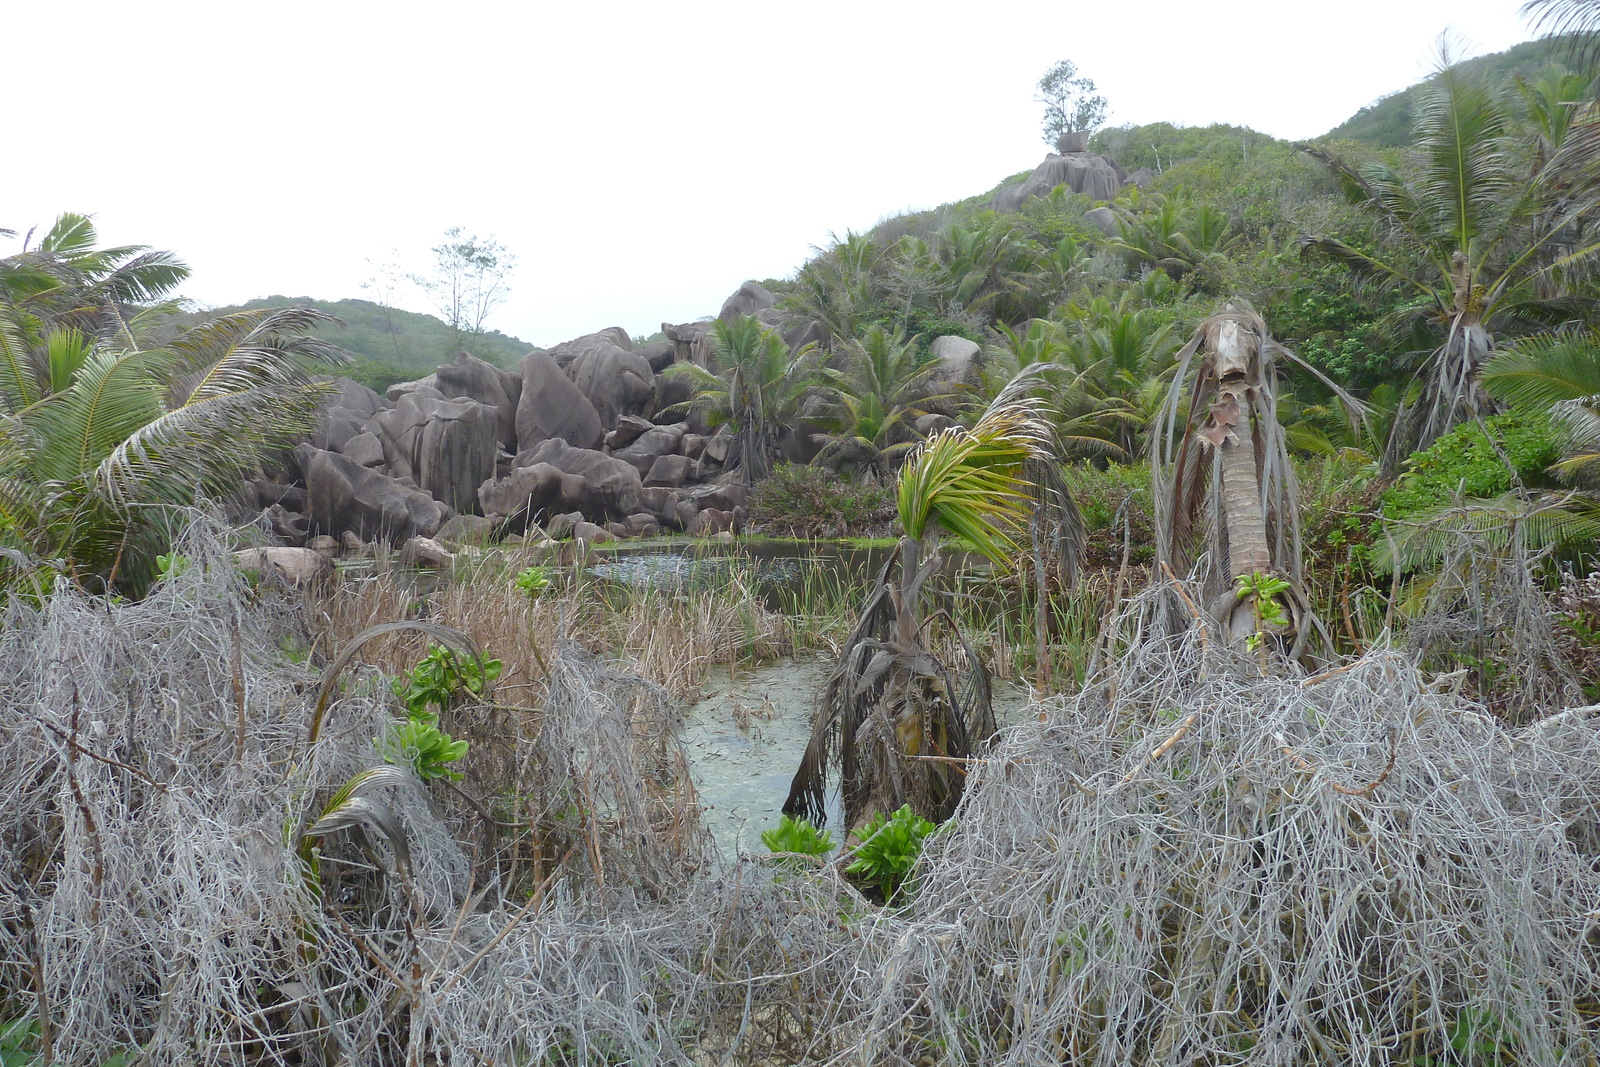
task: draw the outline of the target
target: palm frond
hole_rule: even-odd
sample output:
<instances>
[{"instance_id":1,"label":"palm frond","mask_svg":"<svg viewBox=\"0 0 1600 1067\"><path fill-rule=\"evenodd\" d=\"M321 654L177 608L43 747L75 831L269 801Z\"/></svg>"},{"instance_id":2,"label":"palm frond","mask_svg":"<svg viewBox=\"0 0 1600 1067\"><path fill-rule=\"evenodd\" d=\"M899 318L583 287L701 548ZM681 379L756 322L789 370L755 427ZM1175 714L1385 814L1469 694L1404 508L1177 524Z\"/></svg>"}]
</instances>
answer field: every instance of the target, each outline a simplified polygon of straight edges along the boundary
<instances>
[{"instance_id":1,"label":"palm frond","mask_svg":"<svg viewBox=\"0 0 1600 1067\"><path fill-rule=\"evenodd\" d=\"M152 373L152 360L147 354L98 349L84 359L69 389L39 401L22 416L39 439L33 466L37 477L44 481L67 481L92 469L135 432L163 413L160 383Z\"/></svg>"},{"instance_id":2,"label":"palm frond","mask_svg":"<svg viewBox=\"0 0 1600 1067\"><path fill-rule=\"evenodd\" d=\"M1003 563L1015 552L1014 532L1025 522L1031 505L1031 487L1023 476L1023 465L1030 459L1050 457L1048 428L1026 404L1010 397L1006 402L990 408L970 431L955 426L932 437L902 468L898 493L899 516L906 535L921 541L934 526L962 539L992 561Z\"/></svg>"},{"instance_id":3,"label":"palm frond","mask_svg":"<svg viewBox=\"0 0 1600 1067\"><path fill-rule=\"evenodd\" d=\"M1423 512L1404 522L1387 523L1388 536L1374 551L1373 564L1380 573L1409 572L1437 565L1453 543L1466 535L1490 549L1505 548L1514 536L1530 551L1600 540L1600 502L1574 494L1543 495L1533 499L1514 491L1494 498L1469 499Z\"/></svg>"},{"instance_id":4,"label":"palm frond","mask_svg":"<svg viewBox=\"0 0 1600 1067\"><path fill-rule=\"evenodd\" d=\"M1592 403L1600 398L1600 334L1593 331L1563 331L1556 333L1522 338L1505 344L1483 366L1480 379L1485 390L1499 400L1524 410L1543 413L1559 404L1576 401Z\"/></svg>"}]
</instances>

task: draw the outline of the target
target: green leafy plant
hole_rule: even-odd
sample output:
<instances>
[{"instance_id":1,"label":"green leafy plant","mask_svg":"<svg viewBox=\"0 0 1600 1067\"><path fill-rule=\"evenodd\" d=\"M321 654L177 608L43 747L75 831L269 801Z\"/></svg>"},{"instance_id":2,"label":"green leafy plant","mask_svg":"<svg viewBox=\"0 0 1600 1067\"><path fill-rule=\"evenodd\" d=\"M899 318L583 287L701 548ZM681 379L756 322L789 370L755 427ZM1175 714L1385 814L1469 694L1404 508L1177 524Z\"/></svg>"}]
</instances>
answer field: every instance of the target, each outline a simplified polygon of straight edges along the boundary
<instances>
[{"instance_id":1,"label":"green leafy plant","mask_svg":"<svg viewBox=\"0 0 1600 1067\"><path fill-rule=\"evenodd\" d=\"M892 900L915 865L920 854L923 841L935 828L935 824L915 814L907 803L888 817L879 811L860 833L861 843L854 851L854 858L845 871L876 885L886 902Z\"/></svg>"},{"instance_id":2,"label":"green leafy plant","mask_svg":"<svg viewBox=\"0 0 1600 1067\"><path fill-rule=\"evenodd\" d=\"M1286 580L1273 575L1256 572L1252 574L1238 576L1236 595L1239 600L1244 600L1253 596L1257 622L1256 631L1246 638L1247 647L1253 652L1257 649L1268 626L1287 626L1290 620L1277 596L1290 588L1290 583Z\"/></svg>"},{"instance_id":3,"label":"green leafy plant","mask_svg":"<svg viewBox=\"0 0 1600 1067\"><path fill-rule=\"evenodd\" d=\"M19 1018L0 1024L0 1067L26 1067L34 1061L38 1034L37 1020Z\"/></svg>"},{"instance_id":4,"label":"green leafy plant","mask_svg":"<svg viewBox=\"0 0 1600 1067\"><path fill-rule=\"evenodd\" d=\"M161 581L180 575L186 571L191 562L181 553L173 552L168 554L157 554L156 558L157 570L157 580Z\"/></svg>"},{"instance_id":5,"label":"green leafy plant","mask_svg":"<svg viewBox=\"0 0 1600 1067\"><path fill-rule=\"evenodd\" d=\"M461 779L462 774L446 766L462 758L468 752L469 744L466 740L453 740L450 735L439 730L433 715L422 717L412 717L396 726L380 746L385 760L392 764L410 764L424 782L438 778Z\"/></svg>"},{"instance_id":6,"label":"green leafy plant","mask_svg":"<svg viewBox=\"0 0 1600 1067\"><path fill-rule=\"evenodd\" d=\"M783 814L778 827L761 832L761 840L772 853L796 853L802 855L820 857L826 856L834 848L831 833L825 830L819 832L815 826L805 819L798 819Z\"/></svg>"},{"instance_id":7,"label":"green leafy plant","mask_svg":"<svg viewBox=\"0 0 1600 1067\"><path fill-rule=\"evenodd\" d=\"M549 567L541 565L532 565L518 573L514 580L515 587L527 594L531 599L536 598L550 585L552 578L552 573Z\"/></svg>"},{"instance_id":8,"label":"green leafy plant","mask_svg":"<svg viewBox=\"0 0 1600 1067\"><path fill-rule=\"evenodd\" d=\"M462 758L470 748L467 741L458 741L438 729L436 708L442 712L461 692L481 696L503 669L502 660L460 656L440 644L433 644L420 662L405 675L392 680L391 686L407 710L407 720L395 726L389 734L376 742L384 759L391 764L409 764L424 781L439 778L460 779L461 774L445 766Z\"/></svg>"},{"instance_id":9,"label":"green leafy plant","mask_svg":"<svg viewBox=\"0 0 1600 1067\"><path fill-rule=\"evenodd\" d=\"M457 694L465 692L480 697L489 684L499 676L503 667L501 659L462 658L442 645L434 644L419 663L403 676L393 679L390 685L412 716L429 714L431 706L443 710Z\"/></svg>"},{"instance_id":10,"label":"green leafy plant","mask_svg":"<svg viewBox=\"0 0 1600 1067\"><path fill-rule=\"evenodd\" d=\"M1544 470L1562 458L1557 435L1546 416L1527 414L1505 414L1483 420L1490 436L1476 423L1467 423L1440 437L1429 447L1410 456L1398 481L1382 495L1381 510L1386 519L1404 519L1451 503L1459 496L1470 499L1493 497L1512 487L1512 468L1523 482L1538 482Z\"/></svg>"},{"instance_id":11,"label":"green leafy plant","mask_svg":"<svg viewBox=\"0 0 1600 1067\"><path fill-rule=\"evenodd\" d=\"M895 516L894 488L888 485L852 482L823 467L799 464L781 464L751 492L748 517L754 531L778 536L799 537L842 537L892 529Z\"/></svg>"}]
</instances>

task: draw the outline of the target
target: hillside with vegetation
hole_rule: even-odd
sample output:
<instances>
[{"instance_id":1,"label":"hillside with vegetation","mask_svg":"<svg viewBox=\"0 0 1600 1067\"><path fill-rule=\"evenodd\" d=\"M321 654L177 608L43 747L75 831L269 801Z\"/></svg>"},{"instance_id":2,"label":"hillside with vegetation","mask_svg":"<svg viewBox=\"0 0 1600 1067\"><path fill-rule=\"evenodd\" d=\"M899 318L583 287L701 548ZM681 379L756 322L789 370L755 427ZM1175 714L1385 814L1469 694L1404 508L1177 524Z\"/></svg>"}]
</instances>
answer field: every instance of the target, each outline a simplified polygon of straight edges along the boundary
<instances>
[{"instance_id":1,"label":"hillside with vegetation","mask_svg":"<svg viewBox=\"0 0 1600 1067\"><path fill-rule=\"evenodd\" d=\"M1418 102L1436 80L1434 76L1407 88L1384 96L1323 135L1323 140L1362 142L1378 148L1402 147L1410 143L1413 119ZM1574 40L1570 36L1543 38L1522 43L1504 51L1463 61L1458 65L1462 71L1508 85L1519 80L1536 80L1539 74L1552 65L1568 66L1574 61Z\"/></svg>"},{"instance_id":2,"label":"hillside with vegetation","mask_svg":"<svg viewBox=\"0 0 1600 1067\"><path fill-rule=\"evenodd\" d=\"M499 367L514 368L520 358L536 346L493 330L460 336L436 315L408 311L357 298L332 300L274 295L240 304L185 313L176 317L174 327L186 326L213 317L263 309L309 306L335 319L316 327L314 335L349 352L354 357L342 373L380 392L393 383L423 377L464 350Z\"/></svg>"}]
</instances>

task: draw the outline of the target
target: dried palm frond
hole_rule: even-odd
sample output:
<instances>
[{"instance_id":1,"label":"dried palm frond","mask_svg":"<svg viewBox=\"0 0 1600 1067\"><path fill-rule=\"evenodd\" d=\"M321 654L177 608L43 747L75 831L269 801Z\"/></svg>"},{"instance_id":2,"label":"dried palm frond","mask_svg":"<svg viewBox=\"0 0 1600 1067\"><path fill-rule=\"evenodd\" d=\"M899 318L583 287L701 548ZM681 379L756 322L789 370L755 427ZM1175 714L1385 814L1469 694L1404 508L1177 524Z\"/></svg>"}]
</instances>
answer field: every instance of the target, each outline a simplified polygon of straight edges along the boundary
<instances>
[{"instance_id":1,"label":"dried palm frond","mask_svg":"<svg viewBox=\"0 0 1600 1067\"><path fill-rule=\"evenodd\" d=\"M1273 628L1289 658L1301 658L1318 628L1302 590L1298 492L1282 426L1278 420L1274 357L1286 351L1272 339L1263 320L1246 304L1235 300L1201 324L1179 356L1178 367L1158 422L1151 466L1156 487L1157 559L1177 577L1198 580L1208 612L1223 628L1227 643L1241 649L1262 629L1262 605L1254 592L1240 592L1240 580L1270 575L1289 583L1281 598L1290 622Z\"/></svg>"}]
</instances>

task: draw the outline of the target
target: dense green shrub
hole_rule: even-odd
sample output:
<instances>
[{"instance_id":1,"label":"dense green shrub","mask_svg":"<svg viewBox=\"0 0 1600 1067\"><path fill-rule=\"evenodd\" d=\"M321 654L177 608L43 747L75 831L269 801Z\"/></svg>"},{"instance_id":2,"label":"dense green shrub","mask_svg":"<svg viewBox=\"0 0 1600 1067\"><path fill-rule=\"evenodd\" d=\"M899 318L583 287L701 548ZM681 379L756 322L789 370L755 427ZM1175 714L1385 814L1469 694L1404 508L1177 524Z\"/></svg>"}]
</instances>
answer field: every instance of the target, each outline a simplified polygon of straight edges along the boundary
<instances>
[{"instance_id":1,"label":"dense green shrub","mask_svg":"<svg viewBox=\"0 0 1600 1067\"><path fill-rule=\"evenodd\" d=\"M796 464L782 464L752 491L748 507L750 527L755 531L776 536L801 537L838 537L888 534L896 519L894 486L869 483L854 483L825 468Z\"/></svg>"},{"instance_id":2,"label":"dense green shrub","mask_svg":"<svg viewBox=\"0 0 1600 1067\"><path fill-rule=\"evenodd\" d=\"M1408 460L1403 474L1381 497L1381 512L1386 519L1401 519L1448 504L1457 497L1480 498L1495 496L1512 488L1512 468L1523 483L1542 483L1544 471L1560 458L1560 450L1547 417L1506 413L1483 421L1499 450L1492 446L1477 423L1463 424Z\"/></svg>"}]
</instances>

